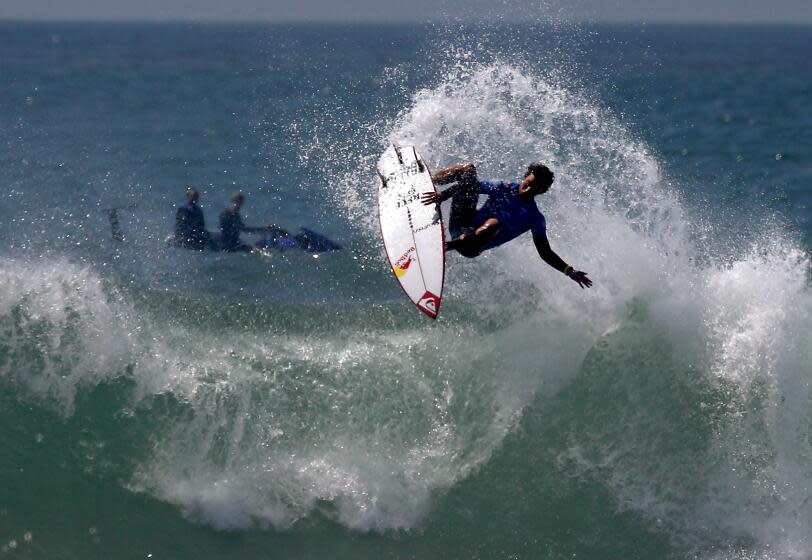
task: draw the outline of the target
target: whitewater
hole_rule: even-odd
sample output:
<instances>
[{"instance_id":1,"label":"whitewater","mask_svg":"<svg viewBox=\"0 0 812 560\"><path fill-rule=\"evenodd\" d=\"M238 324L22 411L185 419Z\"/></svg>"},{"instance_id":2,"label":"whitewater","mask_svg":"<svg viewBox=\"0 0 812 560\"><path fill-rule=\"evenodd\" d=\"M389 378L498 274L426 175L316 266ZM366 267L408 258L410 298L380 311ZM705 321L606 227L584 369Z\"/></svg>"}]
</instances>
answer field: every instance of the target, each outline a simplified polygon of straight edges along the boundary
<instances>
[{"instance_id":1,"label":"whitewater","mask_svg":"<svg viewBox=\"0 0 812 560\"><path fill-rule=\"evenodd\" d=\"M155 235L156 216L136 213L129 247L93 243L94 218L79 216L81 237L44 250L32 224L22 252L3 249L0 267L0 418L11 429L0 441L22 451L1 463L7 473L22 467L60 484L104 488L96 499L120 514L77 529L89 542L35 525L25 507L6 494L0 510L2 553L35 555L37 543L99 543L129 514L181 530L188 522L197 546L225 553L213 535L246 535L252 555L278 543L292 554L375 556L437 555L445 548L464 557L536 554L535 541L553 558L572 550L594 555L602 546L625 555L745 559L812 558L812 407L812 299L809 251L790 224L766 210L756 226L721 206L692 198L682 176L621 116L565 74L501 59L485 62L458 54L438 81L409 90L401 73L389 69L380 80L403 92L405 103L383 123L369 116L351 120L352 135L340 109L301 125L297 159L325 181L320 196L301 189L325 231L351 231L348 250L326 255L178 255ZM436 324L423 319L397 292L378 239L374 161L390 142L415 145L433 169L461 161L475 161L480 177L515 179L532 160L546 163L556 174L554 187L538 199L553 249L596 283L586 292L543 263L526 237L471 260L449 253L444 310ZM144 533L128 532L128 542L141 543L158 528L144 521ZM193 279L172 271L180 265L197 272ZM476 544L479 531L496 544Z\"/></svg>"}]
</instances>

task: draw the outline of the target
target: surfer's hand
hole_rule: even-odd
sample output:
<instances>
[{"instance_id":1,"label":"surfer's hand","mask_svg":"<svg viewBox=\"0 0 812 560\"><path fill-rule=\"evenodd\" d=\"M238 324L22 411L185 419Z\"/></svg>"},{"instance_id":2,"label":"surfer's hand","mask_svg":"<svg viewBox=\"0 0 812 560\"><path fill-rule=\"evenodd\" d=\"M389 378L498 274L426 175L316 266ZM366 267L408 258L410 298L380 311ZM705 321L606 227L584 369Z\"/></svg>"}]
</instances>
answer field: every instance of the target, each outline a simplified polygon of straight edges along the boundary
<instances>
[{"instance_id":1,"label":"surfer's hand","mask_svg":"<svg viewBox=\"0 0 812 560\"><path fill-rule=\"evenodd\" d=\"M574 271L569 274L570 278L577 283L582 289L592 287L592 281L587 277L587 273L582 271Z\"/></svg>"},{"instance_id":2,"label":"surfer's hand","mask_svg":"<svg viewBox=\"0 0 812 560\"><path fill-rule=\"evenodd\" d=\"M425 192L421 194L420 199L423 204L426 205L436 204L442 202L443 198L441 193L435 192Z\"/></svg>"}]
</instances>

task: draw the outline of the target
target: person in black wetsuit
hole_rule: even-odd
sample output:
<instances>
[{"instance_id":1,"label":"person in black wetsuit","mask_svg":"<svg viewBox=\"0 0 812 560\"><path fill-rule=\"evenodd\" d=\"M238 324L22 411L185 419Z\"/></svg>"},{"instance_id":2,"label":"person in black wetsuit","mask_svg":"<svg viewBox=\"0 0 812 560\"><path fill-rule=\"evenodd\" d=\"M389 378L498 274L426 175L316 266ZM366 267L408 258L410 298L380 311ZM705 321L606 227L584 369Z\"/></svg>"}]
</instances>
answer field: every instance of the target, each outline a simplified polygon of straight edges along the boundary
<instances>
[{"instance_id":1,"label":"person in black wetsuit","mask_svg":"<svg viewBox=\"0 0 812 560\"><path fill-rule=\"evenodd\" d=\"M176 215L174 240L174 244L180 247L197 250L204 250L209 247L210 242L208 233L205 227L205 222L203 213L197 202L199 197L198 191L192 187L188 187L186 193L186 203L178 207Z\"/></svg>"},{"instance_id":2,"label":"person in black wetsuit","mask_svg":"<svg viewBox=\"0 0 812 560\"><path fill-rule=\"evenodd\" d=\"M274 226L256 227L249 227L244 224L240 215L240 209L244 201L244 196L241 192L236 192L232 195L230 206L222 211L219 218L220 232L220 249L224 251L235 252L243 251L247 252L253 249L250 245L244 244L240 239L241 232L256 233L268 232L274 229Z\"/></svg>"}]
</instances>

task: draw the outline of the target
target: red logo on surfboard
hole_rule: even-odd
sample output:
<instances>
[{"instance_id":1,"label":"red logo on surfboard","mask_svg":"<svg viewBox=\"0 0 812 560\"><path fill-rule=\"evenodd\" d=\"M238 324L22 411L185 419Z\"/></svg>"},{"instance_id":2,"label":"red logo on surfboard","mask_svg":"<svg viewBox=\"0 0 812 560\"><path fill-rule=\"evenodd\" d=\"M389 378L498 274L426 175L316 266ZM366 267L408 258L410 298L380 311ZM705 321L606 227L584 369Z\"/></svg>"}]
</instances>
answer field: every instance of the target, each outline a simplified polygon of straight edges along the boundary
<instances>
[{"instance_id":1,"label":"red logo on surfboard","mask_svg":"<svg viewBox=\"0 0 812 560\"><path fill-rule=\"evenodd\" d=\"M417 307L432 318L436 318L439 310L440 302L440 298L431 292L427 290L417 303Z\"/></svg>"},{"instance_id":2,"label":"red logo on surfboard","mask_svg":"<svg viewBox=\"0 0 812 560\"><path fill-rule=\"evenodd\" d=\"M393 268L394 272L397 277L402 277L407 271L414 259L410 258L406 262L397 265Z\"/></svg>"},{"instance_id":3,"label":"red logo on surfboard","mask_svg":"<svg viewBox=\"0 0 812 560\"><path fill-rule=\"evenodd\" d=\"M416 247L412 246L398 259L393 267L393 270L397 278L399 278L406 274L407 270L414 260L414 258L411 254L415 252L415 248Z\"/></svg>"}]
</instances>

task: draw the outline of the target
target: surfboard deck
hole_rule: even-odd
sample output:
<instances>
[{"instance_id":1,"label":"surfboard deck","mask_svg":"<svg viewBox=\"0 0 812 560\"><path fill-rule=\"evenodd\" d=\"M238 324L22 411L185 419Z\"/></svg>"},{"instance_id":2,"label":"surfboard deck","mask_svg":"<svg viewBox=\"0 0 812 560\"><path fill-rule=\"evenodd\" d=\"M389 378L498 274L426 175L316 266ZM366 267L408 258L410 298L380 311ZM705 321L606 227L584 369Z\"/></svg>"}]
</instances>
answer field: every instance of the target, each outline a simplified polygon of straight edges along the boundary
<instances>
[{"instance_id":1,"label":"surfboard deck","mask_svg":"<svg viewBox=\"0 0 812 560\"><path fill-rule=\"evenodd\" d=\"M384 247L395 277L411 301L424 313L435 320L438 315L442 297L445 269L445 235L439 205L424 205L420 200L421 193L436 191L428 166L413 146L400 146L390 145L382 154L377 165L379 180L379 216Z\"/></svg>"}]
</instances>

